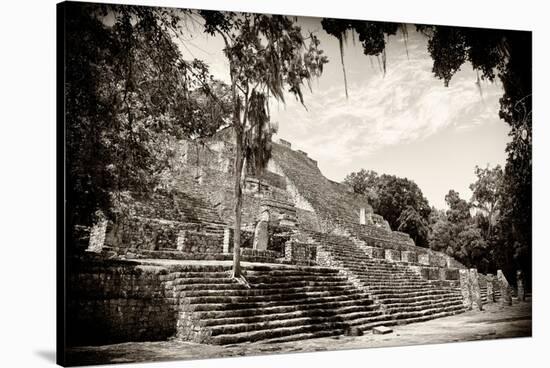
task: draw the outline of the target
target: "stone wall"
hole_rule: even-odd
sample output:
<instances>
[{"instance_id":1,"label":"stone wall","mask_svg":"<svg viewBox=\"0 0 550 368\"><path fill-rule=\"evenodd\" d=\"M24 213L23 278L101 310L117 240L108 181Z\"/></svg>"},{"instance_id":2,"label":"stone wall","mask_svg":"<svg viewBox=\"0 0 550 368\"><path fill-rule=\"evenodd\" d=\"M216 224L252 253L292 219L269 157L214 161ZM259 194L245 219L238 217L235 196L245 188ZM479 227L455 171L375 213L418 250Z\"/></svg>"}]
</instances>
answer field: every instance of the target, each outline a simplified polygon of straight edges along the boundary
<instances>
[{"instance_id":1,"label":"stone wall","mask_svg":"<svg viewBox=\"0 0 550 368\"><path fill-rule=\"evenodd\" d=\"M321 231L320 222L315 212L301 209L297 208L296 210L299 227L306 230Z\"/></svg>"},{"instance_id":2,"label":"stone wall","mask_svg":"<svg viewBox=\"0 0 550 368\"><path fill-rule=\"evenodd\" d=\"M247 261L259 262L276 263L280 263L281 259L283 258L282 253L271 250L259 250L247 248L241 248L241 252L242 260Z\"/></svg>"},{"instance_id":3,"label":"stone wall","mask_svg":"<svg viewBox=\"0 0 550 368\"><path fill-rule=\"evenodd\" d=\"M176 248L178 235L182 231L187 228L183 222L159 219L140 217L129 217L120 220L116 223L109 226L107 235L105 239L105 244L112 247L116 247L132 249L141 249L156 250L162 248Z\"/></svg>"},{"instance_id":4,"label":"stone wall","mask_svg":"<svg viewBox=\"0 0 550 368\"><path fill-rule=\"evenodd\" d=\"M66 310L67 326L67 340L75 345L86 345L107 344L130 341L149 341L164 340L175 334L177 314L176 301L163 285L168 271L162 267L148 266L140 266L128 261L115 261L103 260L95 262L85 262L76 260L68 263L67 292L68 305Z\"/></svg>"},{"instance_id":5,"label":"stone wall","mask_svg":"<svg viewBox=\"0 0 550 368\"><path fill-rule=\"evenodd\" d=\"M223 236L190 231L185 230L179 233L177 241L177 249L185 253L223 253Z\"/></svg>"},{"instance_id":6,"label":"stone wall","mask_svg":"<svg viewBox=\"0 0 550 368\"><path fill-rule=\"evenodd\" d=\"M105 244L112 247L131 249L162 250L172 249L173 250L179 250L185 253L221 253L223 249L223 234L211 234L200 231L193 231L193 229L200 229L200 225L196 225L174 221L136 217L131 217L114 224L110 224L108 234L106 237Z\"/></svg>"},{"instance_id":7,"label":"stone wall","mask_svg":"<svg viewBox=\"0 0 550 368\"><path fill-rule=\"evenodd\" d=\"M290 240L292 233L285 227L281 227L271 224L268 228L268 239L267 250L283 254L285 249L286 242ZM253 227L241 231L241 249L253 249L254 232ZM228 229L229 234L228 239L228 253L233 253L233 228ZM219 244L223 244L223 240L222 242Z\"/></svg>"},{"instance_id":8,"label":"stone wall","mask_svg":"<svg viewBox=\"0 0 550 368\"><path fill-rule=\"evenodd\" d=\"M285 246L285 252L284 254L285 260L294 264L308 265L312 265L316 264L317 256L317 246L313 244L297 242L298 241L288 241Z\"/></svg>"}]
</instances>

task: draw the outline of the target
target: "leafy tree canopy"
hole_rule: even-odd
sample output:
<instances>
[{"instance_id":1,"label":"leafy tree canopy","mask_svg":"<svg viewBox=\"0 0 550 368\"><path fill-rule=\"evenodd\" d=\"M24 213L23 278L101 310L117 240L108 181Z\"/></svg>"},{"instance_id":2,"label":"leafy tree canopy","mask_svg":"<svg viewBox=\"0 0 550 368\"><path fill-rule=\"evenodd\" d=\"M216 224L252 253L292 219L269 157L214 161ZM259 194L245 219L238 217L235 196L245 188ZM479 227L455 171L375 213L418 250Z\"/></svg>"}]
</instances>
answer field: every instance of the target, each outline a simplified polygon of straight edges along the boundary
<instances>
[{"instance_id":1,"label":"leafy tree canopy","mask_svg":"<svg viewBox=\"0 0 550 368\"><path fill-rule=\"evenodd\" d=\"M374 212L379 214L385 218L393 229L397 229L401 227L402 231L409 233L417 242L423 246L427 245L427 238L428 232L426 231L431 211L432 211L427 200L416 183L408 179L386 174L380 175L373 171L363 169L347 175L344 181L353 188L356 193L365 194L369 198L369 202L373 208Z\"/></svg>"},{"instance_id":2,"label":"leafy tree canopy","mask_svg":"<svg viewBox=\"0 0 550 368\"><path fill-rule=\"evenodd\" d=\"M166 166L170 152L166 149L170 140L212 134L227 120L229 105L225 99L226 87L211 77L207 65L198 60L184 60L174 41L183 22L182 13L173 10L148 7L70 3L66 5L65 42L66 57L65 78L67 159L67 200L69 224L91 224L98 209L111 216L113 195L122 191L149 192L154 186L158 175Z\"/></svg>"}]
</instances>

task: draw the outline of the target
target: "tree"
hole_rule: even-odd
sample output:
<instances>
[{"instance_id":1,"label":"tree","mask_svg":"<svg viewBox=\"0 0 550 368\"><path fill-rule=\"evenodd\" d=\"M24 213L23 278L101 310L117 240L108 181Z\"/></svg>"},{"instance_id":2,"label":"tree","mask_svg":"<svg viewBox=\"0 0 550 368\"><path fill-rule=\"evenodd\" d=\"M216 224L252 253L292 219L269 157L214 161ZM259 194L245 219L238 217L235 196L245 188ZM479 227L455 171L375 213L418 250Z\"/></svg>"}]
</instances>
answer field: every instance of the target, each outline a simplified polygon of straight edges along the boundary
<instances>
[{"instance_id":1,"label":"tree","mask_svg":"<svg viewBox=\"0 0 550 368\"><path fill-rule=\"evenodd\" d=\"M500 192L502 188L503 172L499 164L491 170L489 167L483 169L476 166L475 171L477 178L476 182L475 182L469 186L472 193L471 203L473 207L481 210L487 217L488 224L485 238L488 239L491 235L493 226L495 222L495 215L498 208L500 196Z\"/></svg>"},{"instance_id":2,"label":"tree","mask_svg":"<svg viewBox=\"0 0 550 368\"><path fill-rule=\"evenodd\" d=\"M378 175L375 171L362 169L357 172L353 172L349 174L345 177L344 182L352 187L354 192L360 194L367 196L370 205L374 208L378 208L379 204L379 198L376 189L378 185Z\"/></svg>"},{"instance_id":3,"label":"tree","mask_svg":"<svg viewBox=\"0 0 550 368\"><path fill-rule=\"evenodd\" d=\"M319 41L315 35L309 34L309 46L305 45L306 38L302 33L301 28L290 18L285 16L242 13L238 15L231 12L199 11L204 20L205 32L211 35L217 35L223 39L225 46L224 52L229 62L231 84L232 118L230 123L235 135L234 190L235 197L234 248L233 277L240 277L240 232L241 220L243 168L248 167L257 172L264 168L270 156L270 140L273 130L269 123L269 101L270 97L283 102L285 88L303 104L302 86L322 73L323 66L328 60L319 47Z\"/></svg>"},{"instance_id":4,"label":"tree","mask_svg":"<svg viewBox=\"0 0 550 368\"><path fill-rule=\"evenodd\" d=\"M453 256L455 247L454 244L455 240L454 236L456 232L452 230L451 224L446 217L442 217L432 224L431 229L429 236L429 247L434 250L443 252L449 255Z\"/></svg>"},{"instance_id":5,"label":"tree","mask_svg":"<svg viewBox=\"0 0 550 368\"><path fill-rule=\"evenodd\" d=\"M483 236L480 229L473 223L467 223L457 235L457 252L455 253L455 257L463 262L467 267L476 267L481 272L486 273L489 269L491 262L491 258L489 250L489 245Z\"/></svg>"},{"instance_id":6,"label":"tree","mask_svg":"<svg viewBox=\"0 0 550 368\"><path fill-rule=\"evenodd\" d=\"M198 60L188 61L183 59L173 39L182 20L181 13L171 10L150 7L70 3L65 5L65 57L66 139L67 221L69 242L76 224L90 225L99 210L109 218L115 217L112 204L117 194L126 191L145 194L151 191L167 161L166 143L170 136L178 138L210 134L225 120L226 109L214 93L223 91L222 85L211 78L206 65Z\"/></svg>"},{"instance_id":7,"label":"tree","mask_svg":"<svg viewBox=\"0 0 550 368\"><path fill-rule=\"evenodd\" d=\"M375 171L362 169L360 171L351 173L347 175L344 182L353 187L354 192L366 195L375 213L379 214L387 220L391 228L406 232L413 238L418 245L427 246L429 229L428 226L431 209L427 200L416 183L408 179L385 174L379 176Z\"/></svg>"},{"instance_id":8,"label":"tree","mask_svg":"<svg viewBox=\"0 0 550 368\"><path fill-rule=\"evenodd\" d=\"M400 24L388 22L370 22L354 20L328 18L324 18L321 22L323 29L330 35L336 37L339 41L342 69L344 77L344 82L346 97L348 97L348 89L344 61L344 42L346 41L348 32L356 32L363 48L364 54L370 56L376 56L378 61L381 64L384 74L386 70L386 55L385 51L386 41L386 36L395 35L399 29L406 40L407 34L407 28L405 24ZM382 61L380 62L379 55L381 55Z\"/></svg>"},{"instance_id":9,"label":"tree","mask_svg":"<svg viewBox=\"0 0 550 368\"><path fill-rule=\"evenodd\" d=\"M402 212L409 207L413 208L424 220L428 220L431 209L427 200L420 189L417 184L410 180L405 178L401 178L391 175L384 174L379 177L379 182L377 187L377 191L379 199L379 205L376 212L385 218L389 223L392 229L396 229L400 226L398 220Z\"/></svg>"},{"instance_id":10,"label":"tree","mask_svg":"<svg viewBox=\"0 0 550 368\"><path fill-rule=\"evenodd\" d=\"M449 207L444 216L439 216L436 221L432 223L429 239L429 248L439 251L442 251L458 260L469 267L475 267L482 272L494 271L494 253L488 240L483 237L482 229L478 224L478 219L472 217L470 213L470 206L468 202L461 198L457 191L451 190L445 197L446 202Z\"/></svg>"},{"instance_id":11,"label":"tree","mask_svg":"<svg viewBox=\"0 0 550 368\"><path fill-rule=\"evenodd\" d=\"M428 242L429 228L427 220L420 215L412 206L407 206L407 208L402 211L397 221L399 225L397 230L408 233L412 238L417 246L428 247Z\"/></svg>"},{"instance_id":12,"label":"tree","mask_svg":"<svg viewBox=\"0 0 550 368\"><path fill-rule=\"evenodd\" d=\"M456 223L463 221L468 221L471 217L470 211L470 207L469 203L465 200L460 198L459 193L451 189L445 197L445 200L449 208L447 211L446 215L449 221Z\"/></svg>"}]
</instances>

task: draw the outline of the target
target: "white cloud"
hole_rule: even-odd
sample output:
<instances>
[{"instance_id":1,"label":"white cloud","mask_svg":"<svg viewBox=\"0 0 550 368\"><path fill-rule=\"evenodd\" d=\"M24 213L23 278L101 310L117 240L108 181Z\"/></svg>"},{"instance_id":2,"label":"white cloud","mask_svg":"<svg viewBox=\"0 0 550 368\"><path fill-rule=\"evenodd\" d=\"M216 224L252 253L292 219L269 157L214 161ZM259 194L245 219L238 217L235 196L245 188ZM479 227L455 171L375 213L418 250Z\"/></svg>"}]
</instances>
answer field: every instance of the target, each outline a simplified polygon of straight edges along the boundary
<instances>
[{"instance_id":1,"label":"white cloud","mask_svg":"<svg viewBox=\"0 0 550 368\"><path fill-rule=\"evenodd\" d=\"M354 77L349 86L349 100L345 99L343 86L333 86L306 96L307 111L297 103L288 102L286 109L273 112L273 118L280 121L280 136L292 141L318 160L337 160L345 164L355 159L359 156L363 157L384 147L423 139L445 128L468 129L487 120L498 120L498 99L501 94L500 87L496 85L483 85L483 98L480 94L475 82L475 72L459 72L453 79L449 87L444 87L442 81L435 78L431 72L432 62L428 55L420 47L409 47L409 60L405 57L392 61L385 76L378 73L361 77Z\"/></svg>"}]
</instances>

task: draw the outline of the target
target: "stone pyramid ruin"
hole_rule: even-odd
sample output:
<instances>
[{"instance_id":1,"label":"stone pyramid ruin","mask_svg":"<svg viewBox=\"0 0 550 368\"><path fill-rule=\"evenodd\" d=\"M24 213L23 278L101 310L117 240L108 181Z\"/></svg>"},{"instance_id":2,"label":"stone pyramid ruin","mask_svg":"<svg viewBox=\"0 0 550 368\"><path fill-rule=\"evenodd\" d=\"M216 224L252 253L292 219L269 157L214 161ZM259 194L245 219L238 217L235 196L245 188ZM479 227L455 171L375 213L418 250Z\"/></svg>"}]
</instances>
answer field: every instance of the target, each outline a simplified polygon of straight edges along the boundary
<instances>
[{"instance_id":1,"label":"stone pyramid ruin","mask_svg":"<svg viewBox=\"0 0 550 368\"><path fill-rule=\"evenodd\" d=\"M246 283L230 277L233 228L233 180L231 172L234 148L231 131L227 129L206 141L183 141L179 146L174 160L177 164L166 176L163 186L149 196L128 195L122 199L126 213L114 223L103 222L99 230L93 230L90 241L99 252L72 263L68 284L69 304L69 340L79 344L101 344L126 341L145 341L175 338L213 344L230 344L246 342L278 342L345 334L351 327L366 333L376 326L388 326L423 321L463 312L474 303L481 305L498 297L493 279L480 275L477 300L461 280L471 273L463 265L445 254L416 246L407 234L392 230L384 219L373 212L365 197L355 193L346 185L334 182L323 176L316 161L284 140L272 144L272 155L267 168L261 175L247 175L244 184L241 256Z\"/></svg>"}]
</instances>

